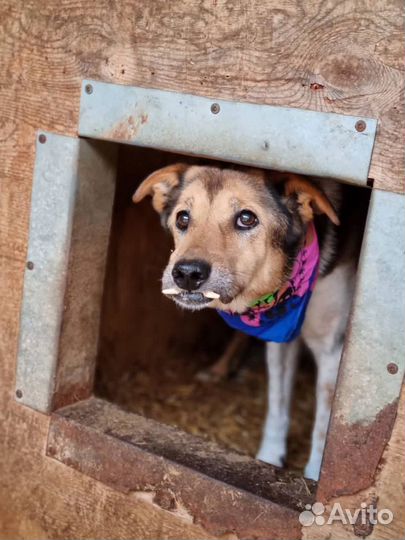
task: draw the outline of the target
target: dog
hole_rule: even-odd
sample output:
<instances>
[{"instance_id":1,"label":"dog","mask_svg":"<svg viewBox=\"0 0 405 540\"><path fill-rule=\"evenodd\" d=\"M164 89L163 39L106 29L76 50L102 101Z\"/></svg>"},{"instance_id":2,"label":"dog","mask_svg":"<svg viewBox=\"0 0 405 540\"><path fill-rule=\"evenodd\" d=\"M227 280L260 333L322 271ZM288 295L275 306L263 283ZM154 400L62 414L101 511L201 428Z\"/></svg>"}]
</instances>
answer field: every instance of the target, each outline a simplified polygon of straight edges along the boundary
<instances>
[{"instance_id":1,"label":"dog","mask_svg":"<svg viewBox=\"0 0 405 540\"><path fill-rule=\"evenodd\" d=\"M138 187L132 199L136 204L149 195L164 227L170 231L174 239L174 248L162 277L162 292L183 308L190 310L213 308L232 326L265 341L269 379L268 392L268 410L257 459L281 467L285 464L292 388L300 345L303 340L312 352L317 366L316 407L310 456L303 475L318 480L342 349L354 289L356 270L366 207L356 191L345 195L351 187L331 180L311 179L293 174L273 172L244 167L192 165L177 163L153 172Z\"/></svg>"}]
</instances>

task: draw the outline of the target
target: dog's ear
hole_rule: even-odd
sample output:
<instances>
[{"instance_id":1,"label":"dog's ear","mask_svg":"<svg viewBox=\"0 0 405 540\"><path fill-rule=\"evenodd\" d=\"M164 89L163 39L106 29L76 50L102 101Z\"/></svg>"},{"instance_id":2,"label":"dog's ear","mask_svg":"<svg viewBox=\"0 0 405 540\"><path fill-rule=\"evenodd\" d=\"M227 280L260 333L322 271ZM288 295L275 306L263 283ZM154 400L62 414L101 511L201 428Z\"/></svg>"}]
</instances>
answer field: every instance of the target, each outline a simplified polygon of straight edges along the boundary
<instances>
[{"instance_id":1,"label":"dog's ear","mask_svg":"<svg viewBox=\"0 0 405 540\"><path fill-rule=\"evenodd\" d=\"M182 174L186 171L189 166L180 162L176 164L170 165L156 171L149 175L138 187L133 196L133 201L136 203L140 202L142 199L148 195L152 195L152 204L155 210L160 214L165 210L173 190L179 186Z\"/></svg>"},{"instance_id":2,"label":"dog's ear","mask_svg":"<svg viewBox=\"0 0 405 540\"><path fill-rule=\"evenodd\" d=\"M312 220L314 216L314 213L325 214L335 225L339 225L340 223L339 219L331 203L323 192L317 187L307 180L297 175L290 174L286 176L284 187L284 192L288 199L289 198L295 195L298 205L298 210L304 222L308 222Z\"/></svg>"}]
</instances>

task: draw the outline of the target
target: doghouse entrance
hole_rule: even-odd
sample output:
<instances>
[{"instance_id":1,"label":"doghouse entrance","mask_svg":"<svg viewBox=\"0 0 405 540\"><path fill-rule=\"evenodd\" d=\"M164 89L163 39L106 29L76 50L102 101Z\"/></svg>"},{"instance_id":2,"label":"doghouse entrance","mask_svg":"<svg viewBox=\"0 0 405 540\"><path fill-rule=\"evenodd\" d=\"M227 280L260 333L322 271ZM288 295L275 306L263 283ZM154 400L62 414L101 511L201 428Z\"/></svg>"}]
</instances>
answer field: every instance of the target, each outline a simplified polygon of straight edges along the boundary
<instances>
[{"instance_id":1,"label":"doghouse entrance","mask_svg":"<svg viewBox=\"0 0 405 540\"><path fill-rule=\"evenodd\" d=\"M366 187L376 127L376 120L330 114L213 100L84 81L79 132L81 139L42 133L38 136L27 265L25 275L15 399L23 404L52 415L46 454L122 491L146 498L166 510L194 516L213 536L233 532L242 537L300 538L302 533L297 514L314 498L316 483L213 444L212 439L251 456L255 453L265 409L265 379L261 348L244 353L249 357L235 377L217 386L195 382L194 374L217 359L231 333L214 312L182 313L160 294L159 279L170 249L170 239L166 237L148 201L135 208L130 199L134 189L147 173L178 157L156 149L339 179ZM404 196L373 189L372 193L349 331L347 337L316 500L328 500L341 494L356 493L370 484L391 432L404 369L403 252ZM307 410L295 412L296 423L305 430L310 414ZM133 412L180 426L180 431L157 423ZM301 468L307 455L295 456L291 466ZM121 146L117 155L117 142L154 148L150 150ZM92 396L93 390L129 411ZM197 418L202 405L207 406L202 421ZM202 441L184 432L201 434L207 441ZM298 389L306 395L305 386L298 381ZM97 376L94 383L94 366L98 356ZM225 419L231 417L233 423L227 429ZM113 211L115 185L118 191Z\"/></svg>"},{"instance_id":2,"label":"doghouse entrance","mask_svg":"<svg viewBox=\"0 0 405 540\"><path fill-rule=\"evenodd\" d=\"M161 294L160 278L168 259L172 242L170 235L162 229L159 218L148 199L136 206L130 201L135 188L151 172L168 164L180 161L200 161L169 153L123 145L119 147L115 201L105 282L95 386L95 394L118 404L125 409L167 424L174 425L189 432L254 457L258 450L267 406L266 378L263 343L252 339L236 358L229 377L219 382L201 382L198 375L218 359L234 333L214 311L209 309L193 313L182 310ZM294 402L289 465L295 469L303 468L308 455L314 403L313 368L308 358L298 374L297 389L299 396Z\"/></svg>"}]
</instances>

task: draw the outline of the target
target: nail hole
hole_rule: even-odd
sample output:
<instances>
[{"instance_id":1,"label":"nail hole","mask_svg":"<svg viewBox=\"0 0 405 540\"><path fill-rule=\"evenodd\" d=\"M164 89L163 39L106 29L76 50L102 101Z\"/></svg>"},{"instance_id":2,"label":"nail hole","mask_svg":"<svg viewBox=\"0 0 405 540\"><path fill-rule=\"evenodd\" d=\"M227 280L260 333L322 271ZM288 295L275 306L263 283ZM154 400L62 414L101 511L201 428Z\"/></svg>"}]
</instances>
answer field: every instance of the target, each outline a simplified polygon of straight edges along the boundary
<instances>
[{"instance_id":1,"label":"nail hole","mask_svg":"<svg viewBox=\"0 0 405 540\"><path fill-rule=\"evenodd\" d=\"M34 269L34 263L32 261L28 261L26 265L27 269L32 270Z\"/></svg>"},{"instance_id":2,"label":"nail hole","mask_svg":"<svg viewBox=\"0 0 405 540\"><path fill-rule=\"evenodd\" d=\"M218 114L220 111L220 107L218 103L213 103L211 106L211 112L214 114Z\"/></svg>"},{"instance_id":3,"label":"nail hole","mask_svg":"<svg viewBox=\"0 0 405 540\"><path fill-rule=\"evenodd\" d=\"M23 393L22 390L18 389L16 391L16 397L20 399L23 397Z\"/></svg>"},{"instance_id":4,"label":"nail hole","mask_svg":"<svg viewBox=\"0 0 405 540\"><path fill-rule=\"evenodd\" d=\"M90 95L91 94L93 93L93 86L90 84L86 84L85 87L85 92Z\"/></svg>"},{"instance_id":5,"label":"nail hole","mask_svg":"<svg viewBox=\"0 0 405 540\"><path fill-rule=\"evenodd\" d=\"M356 131L361 132L363 132L366 128L367 127L365 122L362 120L360 120L356 122L355 127Z\"/></svg>"},{"instance_id":6,"label":"nail hole","mask_svg":"<svg viewBox=\"0 0 405 540\"><path fill-rule=\"evenodd\" d=\"M43 144L45 143L47 139L45 134L40 134L38 138L39 143Z\"/></svg>"}]
</instances>

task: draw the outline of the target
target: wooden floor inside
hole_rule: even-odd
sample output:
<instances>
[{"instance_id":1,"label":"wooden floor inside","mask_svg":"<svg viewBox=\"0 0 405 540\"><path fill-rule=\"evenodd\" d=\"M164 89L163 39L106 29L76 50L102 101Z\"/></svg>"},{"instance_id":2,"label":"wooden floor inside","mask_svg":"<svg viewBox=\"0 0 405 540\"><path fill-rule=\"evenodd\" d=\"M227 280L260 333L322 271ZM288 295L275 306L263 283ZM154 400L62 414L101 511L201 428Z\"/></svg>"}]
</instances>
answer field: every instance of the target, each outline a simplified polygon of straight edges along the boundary
<instances>
[{"instance_id":1,"label":"wooden floor inside","mask_svg":"<svg viewBox=\"0 0 405 540\"><path fill-rule=\"evenodd\" d=\"M152 369L134 364L133 369L127 369L114 381L100 366L98 373L96 390L98 395L116 403L126 410L143 415L166 424L174 425L190 433L216 442L221 445L254 457L259 445L267 406L266 389L267 384L264 360L264 347L260 343L252 341L240 364L227 379L219 382L201 382L196 376L200 369L206 368L212 361L210 354L201 350L189 357L169 355L158 369ZM314 369L309 358L304 357L296 377L296 387L293 400L292 415L287 466L293 471L302 471L308 456L314 404Z\"/></svg>"}]
</instances>

